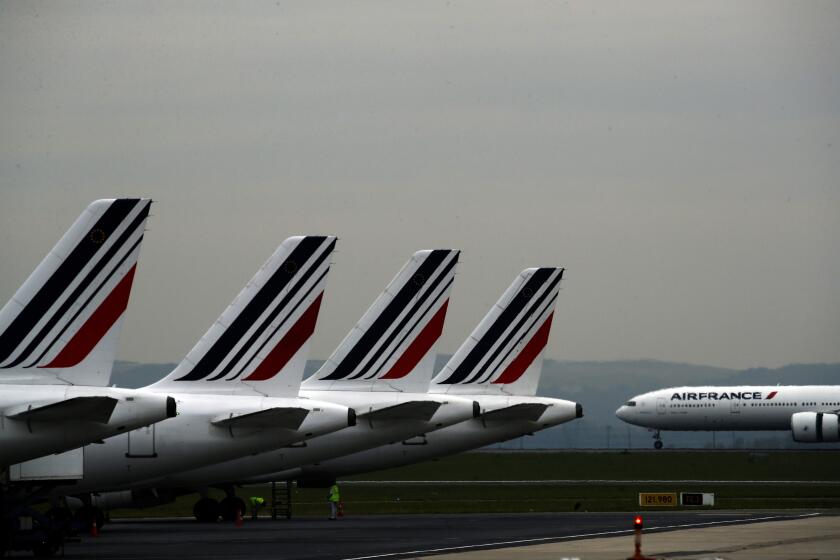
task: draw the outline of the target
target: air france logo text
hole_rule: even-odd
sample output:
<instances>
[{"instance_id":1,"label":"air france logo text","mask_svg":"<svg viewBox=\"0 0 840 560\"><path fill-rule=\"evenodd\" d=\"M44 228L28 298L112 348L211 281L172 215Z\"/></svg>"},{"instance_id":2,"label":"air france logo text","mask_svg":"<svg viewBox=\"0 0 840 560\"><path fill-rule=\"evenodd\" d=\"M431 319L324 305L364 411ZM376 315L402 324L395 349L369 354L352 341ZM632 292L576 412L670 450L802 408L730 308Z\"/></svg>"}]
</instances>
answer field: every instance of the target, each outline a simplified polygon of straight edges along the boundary
<instances>
[{"instance_id":1,"label":"air france logo text","mask_svg":"<svg viewBox=\"0 0 840 560\"><path fill-rule=\"evenodd\" d=\"M703 400L762 400L762 392L747 391L745 392L701 392L697 393L693 392L673 393L670 400L690 401ZM765 400L770 400L776 396L777 391L772 391L767 396Z\"/></svg>"}]
</instances>

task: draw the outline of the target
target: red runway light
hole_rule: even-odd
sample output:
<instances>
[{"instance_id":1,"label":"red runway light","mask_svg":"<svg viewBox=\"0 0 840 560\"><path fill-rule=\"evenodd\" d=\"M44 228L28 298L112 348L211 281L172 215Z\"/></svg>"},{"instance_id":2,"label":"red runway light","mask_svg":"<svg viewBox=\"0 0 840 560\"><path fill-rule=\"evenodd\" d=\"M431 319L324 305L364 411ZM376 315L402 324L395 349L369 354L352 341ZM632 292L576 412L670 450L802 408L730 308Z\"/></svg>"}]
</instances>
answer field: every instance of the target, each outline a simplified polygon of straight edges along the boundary
<instances>
[{"instance_id":1,"label":"red runway light","mask_svg":"<svg viewBox=\"0 0 840 560\"><path fill-rule=\"evenodd\" d=\"M643 526L643 520L641 516L637 515L634 519L633 524L635 529L641 529Z\"/></svg>"}]
</instances>

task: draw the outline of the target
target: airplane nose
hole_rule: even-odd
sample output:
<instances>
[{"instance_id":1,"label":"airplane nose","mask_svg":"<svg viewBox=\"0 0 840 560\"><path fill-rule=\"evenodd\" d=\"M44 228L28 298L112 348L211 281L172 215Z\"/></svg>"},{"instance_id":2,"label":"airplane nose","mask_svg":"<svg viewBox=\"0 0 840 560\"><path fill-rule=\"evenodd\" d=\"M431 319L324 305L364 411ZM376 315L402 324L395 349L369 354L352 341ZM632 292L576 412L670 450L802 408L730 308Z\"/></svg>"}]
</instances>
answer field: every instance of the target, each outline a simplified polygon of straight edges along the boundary
<instances>
[{"instance_id":1,"label":"airplane nose","mask_svg":"<svg viewBox=\"0 0 840 560\"><path fill-rule=\"evenodd\" d=\"M617 409L615 413L616 416L620 419L625 420L626 412L626 408L628 408L624 405L623 405Z\"/></svg>"}]
</instances>

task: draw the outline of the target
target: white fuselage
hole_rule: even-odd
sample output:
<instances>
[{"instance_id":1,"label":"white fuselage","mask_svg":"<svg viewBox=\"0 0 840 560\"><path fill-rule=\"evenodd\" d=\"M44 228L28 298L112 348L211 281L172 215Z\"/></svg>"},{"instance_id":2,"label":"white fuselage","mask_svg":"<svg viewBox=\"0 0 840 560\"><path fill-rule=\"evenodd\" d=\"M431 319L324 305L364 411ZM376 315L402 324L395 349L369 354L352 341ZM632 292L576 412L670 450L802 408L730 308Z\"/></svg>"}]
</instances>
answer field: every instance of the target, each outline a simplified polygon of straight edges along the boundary
<instances>
[{"instance_id":1,"label":"white fuselage","mask_svg":"<svg viewBox=\"0 0 840 560\"><path fill-rule=\"evenodd\" d=\"M482 415L420 436L313 464L253 478L247 482L258 482L299 478L327 478L394 467L419 462L453 454L514 438L573 420L582 414L579 406L573 402L552 398L484 395L478 396L459 394L461 398L470 398L479 402ZM500 419L496 420L484 414L525 403L540 403L548 406L537 420Z\"/></svg>"},{"instance_id":2,"label":"white fuselage","mask_svg":"<svg viewBox=\"0 0 840 560\"><path fill-rule=\"evenodd\" d=\"M705 386L701 387L680 387L658 390L634 397L615 412L618 417L628 423L658 430L711 431L720 430L791 430L791 415L800 412L831 412L840 410L840 386L744 386L716 387Z\"/></svg>"},{"instance_id":3,"label":"white fuselage","mask_svg":"<svg viewBox=\"0 0 840 560\"><path fill-rule=\"evenodd\" d=\"M167 395L140 390L68 385L14 385L2 384L0 388L0 466L18 463L46 455L63 452L122 433L158 422L167 418ZM108 397L117 401L107 421L101 422L70 417L63 418L60 409L56 411L55 418L35 420L25 420L8 417L7 414L52 403L58 404L79 397ZM169 413L174 413L170 406Z\"/></svg>"},{"instance_id":4,"label":"white fuselage","mask_svg":"<svg viewBox=\"0 0 840 560\"><path fill-rule=\"evenodd\" d=\"M357 410L357 424L331 433L310 439L298 446L290 446L228 461L185 472L176 472L155 483L156 486L192 486L226 482L235 482L262 475L322 461L409 438L426 433L472 418L474 414L474 400L459 397L421 393L353 391L328 391L302 390L300 394L306 398L331 402ZM379 419L372 413L403 404L418 402L438 403L439 407L429 419L406 417L386 417Z\"/></svg>"},{"instance_id":5,"label":"white fuselage","mask_svg":"<svg viewBox=\"0 0 840 560\"><path fill-rule=\"evenodd\" d=\"M171 393L177 400L178 416L152 426L108 439L102 445L90 445L84 448L84 478L75 485L60 488L57 494L73 494L86 492L124 489L147 485L146 481L156 479L170 474L277 448L340 429L348 425L350 412L347 407L303 398L277 398L256 396ZM232 415L248 414L272 408L303 408L309 411L297 429L215 425L213 421Z\"/></svg>"}]
</instances>

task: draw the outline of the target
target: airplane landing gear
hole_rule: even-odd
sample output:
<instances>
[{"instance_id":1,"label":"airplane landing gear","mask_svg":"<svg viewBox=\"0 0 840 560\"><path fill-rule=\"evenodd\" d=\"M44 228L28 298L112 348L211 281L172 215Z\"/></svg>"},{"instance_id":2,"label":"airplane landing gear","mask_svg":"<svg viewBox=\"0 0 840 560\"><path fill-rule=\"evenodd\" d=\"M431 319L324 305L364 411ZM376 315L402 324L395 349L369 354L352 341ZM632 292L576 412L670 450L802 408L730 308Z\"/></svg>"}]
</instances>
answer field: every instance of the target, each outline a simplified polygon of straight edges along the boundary
<instances>
[{"instance_id":1,"label":"airplane landing gear","mask_svg":"<svg viewBox=\"0 0 840 560\"><path fill-rule=\"evenodd\" d=\"M246 512L246 504L242 499L234 495L232 496L227 496L220 501L219 505L221 516L224 521L235 521L237 518L237 513L241 516L245 516Z\"/></svg>"},{"instance_id":2,"label":"airplane landing gear","mask_svg":"<svg viewBox=\"0 0 840 560\"><path fill-rule=\"evenodd\" d=\"M0 485L0 556L4 556L9 551L32 551L36 557L47 557L53 555L62 549L66 536L72 531L66 516L56 519L32 507L32 503L37 502L49 488L45 486L32 491L8 492Z\"/></svg>"},{"instance_id":3,"label":"airplane landing gear","mask_svg":"<svg viewBox=\"0 0 840 560\"><path fill-rule=\"evenodd\" d=\"M193 513L196 520L202 523L213 523L217 522L220 516L220 505L217 500L207 497L203 497L197 501L193 509Z\"/></svg>"},{"instance_id":4,"label":"airplane landing gear","mask_svg":"<svg viewBox=\"0 0 840 560\"><path fill-rule=\"evenodd\" d=\"M661 440L660 430L656 430L654 433L653 437L654 441L654 448L658 450L663 448L663 443Z\"/></svg>"}]
</instances>

